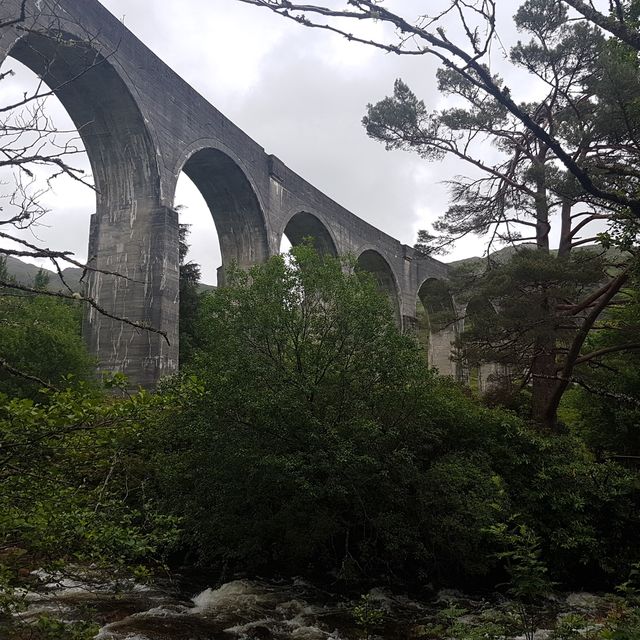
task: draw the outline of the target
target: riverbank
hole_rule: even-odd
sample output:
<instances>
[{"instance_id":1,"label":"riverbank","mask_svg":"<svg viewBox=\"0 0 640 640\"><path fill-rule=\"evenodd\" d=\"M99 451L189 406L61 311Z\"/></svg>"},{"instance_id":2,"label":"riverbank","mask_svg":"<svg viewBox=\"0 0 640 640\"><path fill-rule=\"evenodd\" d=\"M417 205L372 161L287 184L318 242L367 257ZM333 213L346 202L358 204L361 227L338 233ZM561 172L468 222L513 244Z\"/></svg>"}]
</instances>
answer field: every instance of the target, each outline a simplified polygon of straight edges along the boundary
<instances>
[{"instance_id":1,"label":"riverbank","mask_svg":"<svg viewBox=\"0 0 640 640\"><path fill-rule=\"evenodd\" d=\"M452 590L441 590L429 598L418 598L375 588L357 598L342 596L299 579L286 582L240 579L191 593L175 575L144 585L132 579L101 583L90 571L61 574L32 573L34 588L18 594L12 615L0 625L2 639L97 640L351 640L366 638L382 638L392 640L475 640L486 639L553 640L594 639L637 640L640 612L622 598L611 594L553 593L533 607L526 608L498 593L475 596Z\"/></svg>"}]
</instances>

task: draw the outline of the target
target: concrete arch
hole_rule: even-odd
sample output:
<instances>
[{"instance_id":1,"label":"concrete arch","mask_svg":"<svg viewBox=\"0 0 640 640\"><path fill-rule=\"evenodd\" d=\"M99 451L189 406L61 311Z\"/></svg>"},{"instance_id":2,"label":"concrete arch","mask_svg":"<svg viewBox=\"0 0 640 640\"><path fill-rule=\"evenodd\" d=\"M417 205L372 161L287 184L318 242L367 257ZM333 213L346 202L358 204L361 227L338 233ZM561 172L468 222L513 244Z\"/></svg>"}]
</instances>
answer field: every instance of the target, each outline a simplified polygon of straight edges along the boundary
<instances>
[{"instance_id":1,"label":"concrete arch","mask_svg":"<svg viewBox=\"0 0 640 640\"><path fill-rule=\"evenodd\" d=\"M505 367L498 363L489 361L475 364L464 362L464 377L466 384L475 391L481 394L487 392L498 383L499 378L503 377L506 371ZM493 318L498 316L498 311L489 299L479 296L474 296L465 304L464 317L462 323L463 331L471 330L476 324L491 324Z\"/></svg>"},{"instance_id":2,"label":"concrete arch","mask_svg":"<svg viewBox=\"0 0 640 640\"><path fill-rule=\"evenodd\" d=\"M429 320L432 330L437 331L444 329L447 326L454 324L455 316L455 309L453 299L450 292L449 284L445 279L433 277L428 277L423 281L418 290L417 294L417 301L421 302L426 311L429 313Z\"/></svg>"},{"instance_id":3,"label":"concrete arch","mask_svg":"<svg viewBox=\"0 0 640 640\"><path fill-rule=\"evenodd\" d=\"M368 248L361 251L358 256L356 263L356 268L371 273L377 282L379 290L387 295L390 301L398 326L401 326L400 297L399 298L400 290L396 277L388 261L377 250Z\"/></svg>"},{"instance_id":4,"label":"concrete arch","mask_svg":"<svg viewBox=\"0 0 640 640\"><path fill-rule=\"evenodd\" d=\"M458 368L454 359L454 347L457 337L457 322L454 302L450 292L448 282L444 279L429 277L424 280L418 289L416 299L417 337L426 350L429 364L437 369L443 375L449 375L457 377Z\"/></svg>"},{"instance_id":5,"label":"concrete arch","mask_svg":"<svg viewBox=\"0 0 640 640\"><path fill-rule=\"evenodd\" d=\"M468 301L465 306L463 325L465 327L479 321L482 318L485 322L487 317L497 316L498 314L497 310L490 300L481 296L473 296Z\"/></svg>"},{"instance_id":6,"label":"concrete arch","mask_svg":"<svg viewBox=\"0 0 640 640\"><path fill-rule=\"evenodd\" d=\"M279 237L286 236L293 246L300 244L306 238L312 238L315 247L319 253L335 256L339 255L338 254L336 243L332 233L327 226L320 218L313 214L305 211L301 211L290 215Z\"/></svg>"},{"instance_id":7,"label":"concrete arch","mask_svg":"<svg viewBox=\"0 0 640 640\"><path fill-rule=\"evenodd\" d=\"M252 182L239 162L227 152L215 147L198 145L187 152L181 161L181 165L176 174L176 183L181 170L187 175L199 190L206 202L215 224L221 249L223 270L234 263L241 267L246 268L267 259L269 252L268 235L263 207Z\"/></svg>"},{"instance_id":8,"label":"concrete arch","mask_svg":"<svg viewBox=\"0 0 640 640\"><path fill-rule=\"evenodd\" d=\"M110 61L88 42L66 32L36 33L32 32L18 39L8 52L9 56L17 60L37 74L59 99L76 126L85 146L94 177L97 191L97 207L123 206L140 196L160 198L160 179L154 142L141 111L127 84Z\"/></svg>"},{"instance_id":9,"label":"concrete arch","mask_svg":"<svg viewBox=\"0 0 640 640\"><path fill-rule=\"evenodd\" d=\"M255 196L262 212L266 212L268 208L266 203L254 177L255 168L248 162L229 146L217 138L202 137L195 140L185 147L179 149L177 155L173 154L171 164L168 168L172 170L173 179L166 185L164 194L167 204L171 205L174 199L177 180L189 160L199 152L207 150L214 150L229 157L243 173Z\"/></svg>"},{"instance_id":10,"label":"concrete arch","mask_svg":"<svg viewBox=\"0 0 640 640\"><path fill-rule=\"evenodd\" d=\"M168 343L157 334L149 335L90 309L85 315L84 332L89 348L97 357L99 370L121 371L140 384L146 385L177 368L177 300L178 281L177 216L160 205L160 175L155 144L140 108L123 76L109 57L104 55L95 40L82 38L64 31L47 28L46 32L34 30L14 40L6 54L19 61L39 76L58 98L77 128L82 139L92 168L96 190L96 209L90 221L88 261L94 267L121 274L126 278L95 272L89 273L87 293L110 314L163 329L167 334Z\"/></svg>"}]
</instances>

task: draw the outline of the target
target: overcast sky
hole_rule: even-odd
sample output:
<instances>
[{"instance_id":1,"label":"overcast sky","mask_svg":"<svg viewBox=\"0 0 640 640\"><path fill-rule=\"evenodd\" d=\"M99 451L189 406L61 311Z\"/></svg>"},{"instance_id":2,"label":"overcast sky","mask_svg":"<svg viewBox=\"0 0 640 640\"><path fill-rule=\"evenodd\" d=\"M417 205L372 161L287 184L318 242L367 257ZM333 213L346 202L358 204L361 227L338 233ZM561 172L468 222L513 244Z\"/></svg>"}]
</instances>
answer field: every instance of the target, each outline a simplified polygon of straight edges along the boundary
<instances>
[{"instance_id":1,"label":"overcast sky","mask_svg":"<svg viewBox=\"0 0 640 640\"><path fill-rule=\"evenodd\" d=\"M102 0L103 4L166 63L256 141L321 190L358 215L406 244L414 244L417 231L430 225L447 207L448 195L444 181L466 170L454 160L431 164L407 152L387 152L382 145L367 138L361 123L368 102L375 102L392 92L394 78L402 77L431 109L443 105L435 86L435 61L427 57L398 57L352 43L326 32L304 28L267 11L232 0ZM62 181L47 198L55 217L49 217L51 226L38 228L38 236L53 248L70 248L85 258L89 216L95 209L93 194L87 189ZM183 176L180 181L175 203L185 205L182 220L193 225L191 258L203 266L203 281L213 282L220 260L213 220L195 187ZM445 260L482 254L484 243L474 238L460 244ZM507 38L517 36L508 22L520 2L500 0L500 16ZM410 13L434 3L415 0L389 0L389 6ZM15 78L12 90L18 92L33 74L22 72ZM382 24L368 25L374 36L382 35ZM7 87L0 87L0 99L6 99ZM64 126L64 116L55 115L58 126Z\"/></svg>"}]
</instances>

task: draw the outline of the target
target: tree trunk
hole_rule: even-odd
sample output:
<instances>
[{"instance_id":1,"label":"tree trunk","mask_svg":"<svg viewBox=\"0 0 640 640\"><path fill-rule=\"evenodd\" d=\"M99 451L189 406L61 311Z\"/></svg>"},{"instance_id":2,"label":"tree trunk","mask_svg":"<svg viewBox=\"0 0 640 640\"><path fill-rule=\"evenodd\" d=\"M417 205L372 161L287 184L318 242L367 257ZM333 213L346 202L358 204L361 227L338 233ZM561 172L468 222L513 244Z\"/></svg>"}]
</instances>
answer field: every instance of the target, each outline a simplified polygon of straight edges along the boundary
<instances>
[{"instance_id":1,"label":"tree trunk","mask_svg":"<svg viewBox=\"0 0 640 640\"><path fill-rule=\"evenodd\" d=\"M549 332L537 337L534 346L535 351L531 366L532 384L531 417L535 422L545 429L553 431L557 428L557 421L555 413L549 414L548 410L556 388L556 338L550 330ZM549 311L549 300L548 297L545 301L545 312Z\"/></svg>"},{"instance_id":2,"label":"tree trunk","mask_svg":"<svg viewBox=\"0 0 640 640\"><path fill-rule=\"evenodd\" d=\"M552 330L554 324L551 317L555 308L555 301L550 298L545 288L541 301L543 322L541 334L536 337L534 347L534 353L531 365L532 385L531 418L543 427L553 430L557 427L555 419L549 422L546 418L546 411L553 395L555 386L556 362L555 348L557 339ZM536 196L535 200L536 218L536 244L539 251L549 254L549 208L546 184L546 148L542 145L537 155L536 172Z\"/></svg>"},{"instance_id":3,"label":"tree trunk","mask_svg":"<svg viewBox=\"0 0 640 640\"><path fill-rule=\"evenodd\" d=\"M542 415L544 424L550 425L557 423L557 411L563 395L570 383L576 363L579 358L582 347L589 333L598 318L629 279L630 266L613 279L600 298L585 318L571 345L564 364L559 371L557 366L553 374L557 379L553 381L552 391L547 400L547 405Z\"/></svg>"},{"instance_id":4,"label":"tree trunk","mask_svg":"<svg viewBox=\"0 0 640 640\"><path fill-rule=\"evenodd\" d=\"M558 258L566 258L570 255L572 247L572 236L571 232L572 222L571 218L572 202L566 197L562 199L561 212L561 226L560 239L558 251Z\"/></svg>"},{"instance_id":5,"label":"tree trunk","mask_svg":"<svg viewBox=\"0 0 640 640\"><path fill-rule=\"evenodd\" d=\"M550 229L549 218L549 207L546 186L546 147L542 146L537 155L537 160L534 165L536 189L535 205L536 215L536 243L538 249L547 253L549 252L549 233Z\"/></svg>"}]
</instances>

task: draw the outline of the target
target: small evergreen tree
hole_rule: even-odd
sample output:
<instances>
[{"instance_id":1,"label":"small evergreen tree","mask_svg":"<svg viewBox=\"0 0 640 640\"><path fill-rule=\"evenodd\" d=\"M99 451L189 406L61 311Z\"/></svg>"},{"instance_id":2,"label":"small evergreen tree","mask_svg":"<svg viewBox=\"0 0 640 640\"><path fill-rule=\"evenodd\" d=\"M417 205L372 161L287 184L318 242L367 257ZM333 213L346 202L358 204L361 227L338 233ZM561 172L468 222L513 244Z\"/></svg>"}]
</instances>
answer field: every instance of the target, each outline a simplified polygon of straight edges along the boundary
<instances>
[{"instance_id":1,"label":"small evergreen tree","mask_svg":"<svg viewBox=\"0 0 640 640\"><path fill-rule=\"evenodd\" d=\"M33 284L33 288L39 291L47 291L49 286L50 280L50 276L48 272L41 268L39 268L35 276Z\"/></svg>"},{"instance_id":2,"label":"small evergreen tree","mask_svg":"<svg viewBox=\"0 0 640 640\"><path fill-rule=\"evenodd\" d=\"M179 357L181 365L188 363L192 355L196 337L196 322L200 299L200 294L198 288L201 275L200 265L187 260L189 245L187 241L189 233L189 225L181 224L179 228L179 295L180 299L179 310Z\"/></svg>"}]
</instances>

